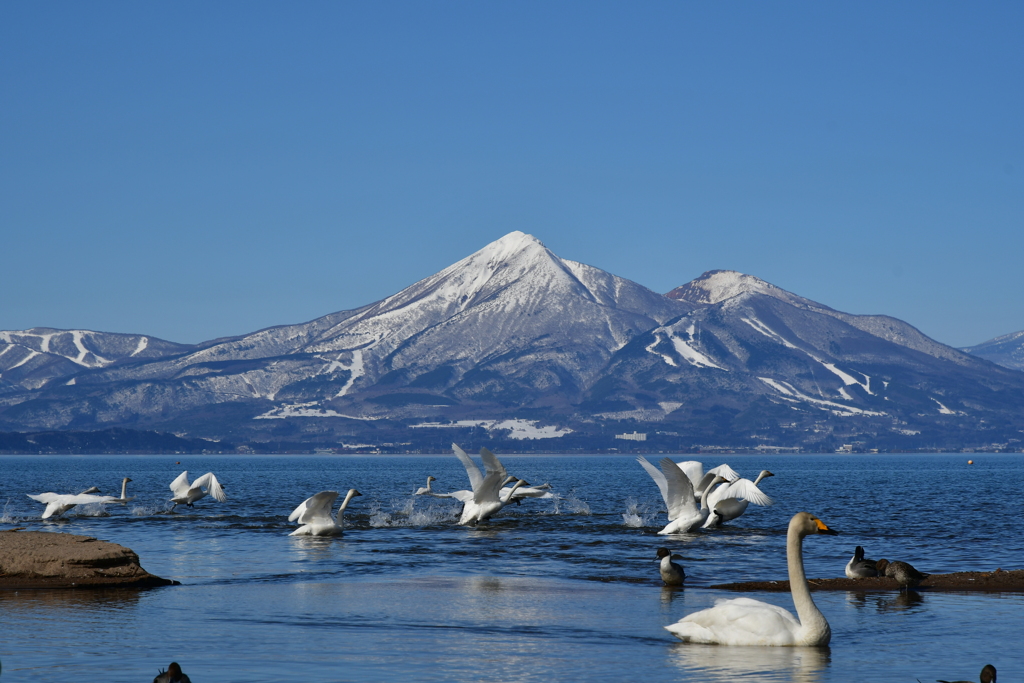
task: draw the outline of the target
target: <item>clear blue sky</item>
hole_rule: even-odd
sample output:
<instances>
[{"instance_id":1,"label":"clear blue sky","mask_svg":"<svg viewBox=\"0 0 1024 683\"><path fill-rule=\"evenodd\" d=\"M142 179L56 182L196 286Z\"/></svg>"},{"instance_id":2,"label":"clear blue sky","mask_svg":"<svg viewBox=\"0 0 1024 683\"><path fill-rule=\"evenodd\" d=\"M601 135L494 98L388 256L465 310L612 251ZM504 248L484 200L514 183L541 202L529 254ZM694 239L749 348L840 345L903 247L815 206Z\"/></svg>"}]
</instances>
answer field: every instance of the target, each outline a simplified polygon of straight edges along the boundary
<instances>
[{"instance_id":1,"label":"clear blue sky","mask_svg":"<svg viewBox=\"0 0 1024 683\"><path fill-rule=\"evenodd\" d=\"M1024 328L1024 3L831 3L568 3L546 2L289 3L229 2L5 2L0 8L0 330L41 326L143 333L190 343L308 319L382 299L515 229L533 234L558 253L665 292L711 269L736 269L846 312L893 314L942 342L961 347Z\"/></svg>"}]
</instances>

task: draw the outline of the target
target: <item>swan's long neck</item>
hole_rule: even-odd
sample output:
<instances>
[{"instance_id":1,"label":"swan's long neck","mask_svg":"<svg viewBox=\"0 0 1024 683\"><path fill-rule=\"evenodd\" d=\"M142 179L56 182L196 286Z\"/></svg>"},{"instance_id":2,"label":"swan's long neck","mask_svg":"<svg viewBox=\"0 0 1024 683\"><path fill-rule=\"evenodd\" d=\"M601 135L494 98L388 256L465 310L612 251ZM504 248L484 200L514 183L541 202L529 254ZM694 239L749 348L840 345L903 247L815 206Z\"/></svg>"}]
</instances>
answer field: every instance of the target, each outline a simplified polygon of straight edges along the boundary
<instances>
[{"instance_id":1,"label":"swan's long neck","mask_svg":"<svg viewBox=\"0 0 1024 683\"><path fill-rule=\"evenodd\" d=\"M755 480L754 483L755 488L765 477L767 472L763 471L762 471Z\"/></svg>"},{"instance_id":2,"label":"swan's long neck","mask_svg":"<svg viewBox=\"0 0 1024 683\"><path fill-rule=\"evenodd\" d=\"M337 526L343 526L343 514L352 499L356 494L356 489L350 489L347 494L338 510L336 522Z\"/></svg>"},{"instance_id":3,"label":"swan's long neck","mask_svg":"<svg viewBox=\"0 0 1024 683\"><path fill-rule=\"evenodd\" d=\"M503 500L499 499L503 504L507 504L511 500L514 493L520 486L524 484L524 481L520 479L517 481L508 494Z\"/></svg>"},{"instance_id":4,"label":"swan's long neck","mask_svg":"<svg viewBox=\"0 0 1024 683\"><path fill-rule=\"evenodd\" d=\"M122 483L122 488L121 499L127 499L126 491L128 482L126 478Z\"/></svg>"},{"instance_id":5,"label":"swan's long neck","mask_svg":"<svg viewBox=\"0 0 1024 683\"><path fill-rule=\"evenodd\" d=\"M787 535L787 560L791 593L803 633L802 644L811 645L828 645L831 633L829 624L812 599L803 564L802 543L804 535L796 524L791 523Z\"/></svg>"},{"instance_id":6,"label":"swan's long neck","mask_svg":"<svg viewBox=\"0 0 1024 683\"><path fill-rule=\"evenodd\" d=\"M704 488L700 495L701 499L701 512L707 511L709 515L710 513L708 497L716 486L720 483L725 481L725 477L717 476Z\"/></svg>"},{"instance_id":7,"label":"swan's long neck","mask_svg":"<svg viewBox=\"0 0 1024 683\"><path fill-rule=\"evenodd\" d=\"M427 478L426 489L426 493L432 493L432 483L433 479L430 477Z\"/></svg>"}]
</instances>

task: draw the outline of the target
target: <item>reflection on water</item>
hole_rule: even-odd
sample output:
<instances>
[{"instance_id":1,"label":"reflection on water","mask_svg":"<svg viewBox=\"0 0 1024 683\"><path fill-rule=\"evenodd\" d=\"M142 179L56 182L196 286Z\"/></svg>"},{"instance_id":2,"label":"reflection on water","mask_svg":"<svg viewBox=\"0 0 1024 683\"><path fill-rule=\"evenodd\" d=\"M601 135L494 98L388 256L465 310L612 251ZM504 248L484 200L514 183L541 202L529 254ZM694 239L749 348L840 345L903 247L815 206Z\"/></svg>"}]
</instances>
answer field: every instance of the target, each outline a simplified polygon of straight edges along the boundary
<instances>
[{"instance_id":1,"label":"reflection on water","mask_svg":"<svg viewBox=\"0 0 1024 683\"><path fill-rule=\"evenodd\" d=\"M875 612L880 613L910 610L924 606L925 598L920 592L912 591L872 592L845 592L846 599L849 604L858 608L873 608Z\"/></svg>"},{"instance_id":2,"label":"reflection on water","mask_svg":"<svg viewBox=\"0 0 1024 683\"><path fill-rule=\"evenodd\" d=\"M1001 514L976 525L977 513L949 517L947 492L1024 479L1024 456L988 456L968 469L960 456L727 456L743 475L771 469L775 506L755 509L721 528L667 537L656 535L667 520L657 488L632 457L503 457L505 465L530 481L550 481L563 498L523 501L475 529L458 526L458 502L410 496L429 473L455 488L465 487L465 471L454 457L214 457L184 456L0 458L1 524L95 536L131 547L147 570L184 584L145 592L43 591L0 592L0 649L6 681L66 681L84 669L105 680L151 680L158 667L178 660L196 681L425 680L586 681L771 680L779 681L934 680L961 669L960 663L992 661L1002 672L1024 671L1024 654L1006 646L1006 634L1024 630L1024 594L814 593L815 601L832 626L831 652L788 648L735 648L680 643L663 627L732 594L706 588L717 583L786 578L785 529L791 514L805 508L844 533L804 543L805 561L810 577L840 577L856 544L873 556L904 557L928 573L1024 566L1024 543L1017 527L1024 512L1024 500L1008 497ZM77 516L45 524L26 492L80 489L94 481L119 480L129 473L138 497L131 506L108 506L108 517ZM315 490L352 488L364 494L346 513L343 537L292 537L287 515ZM207 502L167 514L168 483L185 468L213 472L229 487L227 503ZM663 588L654 551L662 545L685 556L686 589ZM750 597L793 609L789 594L754 593Z\"/></svg>"},{"instance_id":3,"label":"reflection on water","mask_svg":"<svg viewBox=\"0 0 1024 683\"><path fill-rule=\"evenodd\" d=\"M831 654L830 648L789 647L746 647L692 644L680 642L669 649L669 660L692 677L704 681L717 681L728 682L740 680L763 681L792 681L796 683L815 683L822 680L825 670L830 666Z\"/></svg>"}]
</instances>

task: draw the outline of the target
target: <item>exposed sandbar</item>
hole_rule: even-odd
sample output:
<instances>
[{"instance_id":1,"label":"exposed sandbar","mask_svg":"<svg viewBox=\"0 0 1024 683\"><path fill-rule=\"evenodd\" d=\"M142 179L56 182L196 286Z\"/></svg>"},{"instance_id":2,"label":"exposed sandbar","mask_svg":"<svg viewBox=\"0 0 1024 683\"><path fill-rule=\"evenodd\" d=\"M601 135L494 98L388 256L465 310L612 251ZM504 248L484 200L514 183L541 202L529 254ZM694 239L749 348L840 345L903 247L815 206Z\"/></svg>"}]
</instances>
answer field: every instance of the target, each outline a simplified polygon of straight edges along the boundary
<instances>
[{"instance_id":1,"label":"exposed sandbar","mask_svg":"<svg viewBox=\"0 0 1024 683\"><path fill-rule=\"evenodd\" d=\"M997 570L990 572L960 572L944 574L933 574L923 580L918 589L935 592L1024 592L1024 570ZM886 592L899 590L899 586L894 579L885 577L853 579L844 578L812 579L808 582L812 591ZM709 588L746 592L753 591L765 591L786 592L790 590L788 580L729 583L714 585Z\"/></svg>"}]
</instances>

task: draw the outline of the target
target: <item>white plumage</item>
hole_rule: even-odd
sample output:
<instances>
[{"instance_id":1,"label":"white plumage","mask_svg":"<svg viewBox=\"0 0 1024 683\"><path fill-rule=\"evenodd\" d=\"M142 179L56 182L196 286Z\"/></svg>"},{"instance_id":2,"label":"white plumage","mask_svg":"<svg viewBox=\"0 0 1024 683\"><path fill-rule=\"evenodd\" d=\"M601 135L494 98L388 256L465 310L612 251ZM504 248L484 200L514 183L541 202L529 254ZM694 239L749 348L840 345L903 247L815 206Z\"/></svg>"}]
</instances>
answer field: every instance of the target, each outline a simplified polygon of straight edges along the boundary
<instances>
[{"instance_id":1,"label":"white plumage","mask_svg":"<svg viewBox=\"0 0 1024 683\"><path fill-rule=\"evenodd\" d=\"M288 521L297 521L301 526L289 535L295 536L302 535L324 536L341 535L344 529L343 514L353 497L363 495L355 489L350 489L338 510L337 517L332 517L331 510L334 502L339 495L339 491L321 491L302 502L289 516Z\"/></svg>"},{"instance_id":2,"label":"white plumage","mask_svg":"<svg viewBox=\"0 0 1024 683\"><path fill-rule=\"evenodd\" d=\"M171 500L175 506L182 504L192 507L195 502L209 495L219 502L225 502L227 498L221 485L212 472L206 473L189 484L188 479L188 472L184 471L168 486L174 495Z\"/></svg>"}]
</instances>

